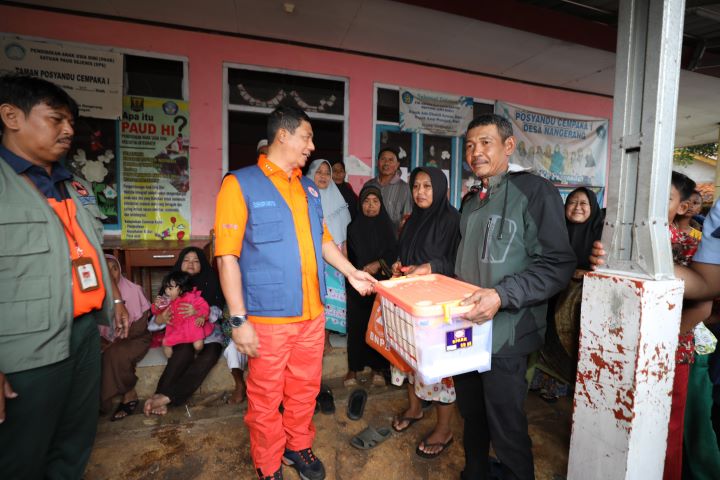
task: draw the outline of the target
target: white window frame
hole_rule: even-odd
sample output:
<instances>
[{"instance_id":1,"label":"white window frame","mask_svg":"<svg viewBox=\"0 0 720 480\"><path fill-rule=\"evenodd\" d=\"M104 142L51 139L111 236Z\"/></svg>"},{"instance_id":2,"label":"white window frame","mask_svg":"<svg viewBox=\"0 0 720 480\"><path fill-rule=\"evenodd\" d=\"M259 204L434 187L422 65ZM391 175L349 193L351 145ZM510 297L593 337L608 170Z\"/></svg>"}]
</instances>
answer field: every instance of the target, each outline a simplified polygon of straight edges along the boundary
<instances>
[{"instance_id":1,"label":"white window frame","mask_svg":"<svg viewBox=\"0 0 720 480\"><path fill-rule=\"evenodd\" d=\"M342 115L313 112L306 112L310 119L343 121L343 161L348 155L349 123L349 78L346 77L278 68L230 62L223 62L222 89L222 141L223 145L222 162L222 177L228 172L229 164L229 146L228 119L230 111L270 114L274 108L237 105L230 105L229 98L228 71L232 69L248 70L268 73L272 73L344 82L344 102Z\"/></svg>"}]
</instances>

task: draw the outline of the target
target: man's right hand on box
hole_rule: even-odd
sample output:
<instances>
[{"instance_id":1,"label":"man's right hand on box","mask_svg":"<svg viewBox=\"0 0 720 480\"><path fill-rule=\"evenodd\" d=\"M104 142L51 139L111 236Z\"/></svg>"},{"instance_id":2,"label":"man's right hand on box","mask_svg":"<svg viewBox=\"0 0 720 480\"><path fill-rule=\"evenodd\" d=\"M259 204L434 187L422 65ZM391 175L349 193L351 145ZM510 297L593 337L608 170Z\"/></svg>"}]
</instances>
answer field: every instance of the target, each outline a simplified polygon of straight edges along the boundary
<instances>
[{"instance_id":1,"label":"man's right hand on box","mask_svg":"<svg viewBox=\"0 0 720 480\"><path fill-rule=\"evenodd\" d=\"M461 306L474 304L473 309L469 312L459 315L463 318L475 323L483 323L493 318L501 307L501 300L498 293L495 289L490 289L480 288L471 295L460 302Z\"/></svg>"}]
</instances>

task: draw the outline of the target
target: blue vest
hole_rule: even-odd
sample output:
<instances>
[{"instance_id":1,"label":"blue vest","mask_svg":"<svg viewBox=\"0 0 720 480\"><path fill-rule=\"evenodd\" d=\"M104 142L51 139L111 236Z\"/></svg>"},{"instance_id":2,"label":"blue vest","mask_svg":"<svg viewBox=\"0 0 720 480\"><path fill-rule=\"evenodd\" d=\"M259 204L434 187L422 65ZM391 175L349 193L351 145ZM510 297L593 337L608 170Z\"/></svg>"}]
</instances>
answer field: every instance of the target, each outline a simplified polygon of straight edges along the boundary
<instances>
[{"instance_id":1,"label":"blue vest","mask_svg":"<svg viewBox=\"0 0 720 480\"><path fill-rule=\"evenodd\" d=\"M287 317L302 315L303 297L300 255L293 216L284 199L272 182L258 166L254 165L230 172L236 177L243 193L248 212L248 216L239 263L242 277L244 300L248 314L256 316ZM312 181L304 177L299 177L306 194L311 231L316 260L321 301L325 301L326 291L322 253L323 213L318 189Z\"/></svg>"}]
</instances>

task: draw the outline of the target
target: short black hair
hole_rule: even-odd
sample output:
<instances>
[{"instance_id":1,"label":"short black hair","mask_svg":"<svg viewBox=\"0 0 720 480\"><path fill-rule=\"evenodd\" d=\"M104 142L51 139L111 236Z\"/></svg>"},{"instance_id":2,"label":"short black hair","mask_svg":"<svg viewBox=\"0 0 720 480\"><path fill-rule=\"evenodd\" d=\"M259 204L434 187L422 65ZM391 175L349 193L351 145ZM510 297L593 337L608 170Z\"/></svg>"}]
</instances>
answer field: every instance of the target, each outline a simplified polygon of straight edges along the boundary
<instances>
[{"instance_id":1,"label":"short black hair","mask_svg":"<svg viewBox=\"0 0 720 480\"><path fill-rule=\"evenodd\" d=\"M378 161L382 155L382 153L386 152L390 152L394 154L396 158L397 162L398 161L400 160L399 151L397 148L390 146L384 146L386 147L382 147L378 153L377 158Z\"/></svg>"},{"instance_id":2,"label":"short black hair","mask_svg":"<svg viewBox=\"0 0 720 480\"><path fill-rule=\"evenodd\" d=\"M690 178L686 175L676 171L672 171L671 181L671 185L674 186L680 195L680 201L687 201L696 189L696 182Z\"/></svg>"},{"instance_id":3,"label":"short black hair","mask_svg":"<svg viewBox=\"0 0 720 480\"><path fill-rule=\"evenodd\" d=\"M282 128L293 134L303 121L310 123L310 118L304 111L299 108L289 105L279 105L269 114L267 125L267 138L269 143L273 142L278 131Z\"/></svg>"},{"instance_id":4,"label":"short black hair","mask_svg":"<svg viewBox=\"0 0 720 480\"><path fill-rule=\"evenodd\" d=\"M513 136L513 131L512 124L505 118L496 114L483 114L473 119L469 124L466 131L466 135L472 129L480 126L495 125L503 142L509 137Z\"/></svg>"},{"instance_id":5,"label":"short black hair","mask_svg":"<svg viewBox=\"0 0 720 480\"><path fill-rule=\"evenodd\" d=\"M0 104L10 104L19 108L27 116L36 105L46 104L52 108L67 108L75 119L78 115L78 106L75 100L59 86L49 81L27 75L7 74L0 77ZM0 118L0 131L4 130L4 125Z\"/></svg>"},{"instance_id":6,"label":"short black hair","mask_svg":"<svg viewBox=\"0 0 720 480\"><path fill-rule=\"evenodd\" d=\"M161 283L159 294L161 296L165 295L165 290L173 283L179 287L180 287L180 295L184 294L192 290L193 284L192 286L190 274L180 271L172 271L164 277Z\"/></svg>"}]
</instances>

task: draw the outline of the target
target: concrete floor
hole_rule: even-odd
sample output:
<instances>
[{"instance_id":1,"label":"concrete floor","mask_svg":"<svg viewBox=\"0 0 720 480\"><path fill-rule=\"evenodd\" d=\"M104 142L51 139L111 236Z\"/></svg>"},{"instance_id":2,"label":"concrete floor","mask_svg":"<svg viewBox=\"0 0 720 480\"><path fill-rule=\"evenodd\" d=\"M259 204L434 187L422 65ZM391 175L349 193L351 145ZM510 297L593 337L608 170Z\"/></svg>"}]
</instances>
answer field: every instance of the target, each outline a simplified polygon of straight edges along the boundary
<instances>
[{"instance_id":1,"label":"concrete floor","mask_svg":"<svg viewBox=\"0 0 720 480\"><path fill-rule=\"evenodd\" d=\"M248 433L242 419L247 405L225 406L220 393L196 399L192 406L171 409L167 416L149 418L136 414L119 422L100 421L96 443L85 475L86 480L105 479L157 479L178 480L201 479L256 479L249 453ZM389 439L372 450L361 451L349 446L350 439L369 424L389 427L393 415L406 407L406 390L393 387L368 387L369 395L364 416L360 421L349 421L345 412L349 392L336 381L331 384L338 409L334 415L317 414L314 418L317 433L314 450L325 464L328 480L457 479L463 466L462 429L459 414L455 414L453 421L455 441L445 453L433 460L425 460L415 455L415 448L422 437L433 428L434 410L426 411L426 418L401 434L393 432ZM572 400L565 397L555 404L547 404L531 391L527 404L538 480L556 480L564 477L567 468ZM284 467L285 479L299 479L294 469Z\"/></svg>"}]
</instances>

